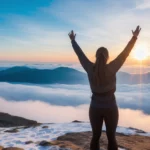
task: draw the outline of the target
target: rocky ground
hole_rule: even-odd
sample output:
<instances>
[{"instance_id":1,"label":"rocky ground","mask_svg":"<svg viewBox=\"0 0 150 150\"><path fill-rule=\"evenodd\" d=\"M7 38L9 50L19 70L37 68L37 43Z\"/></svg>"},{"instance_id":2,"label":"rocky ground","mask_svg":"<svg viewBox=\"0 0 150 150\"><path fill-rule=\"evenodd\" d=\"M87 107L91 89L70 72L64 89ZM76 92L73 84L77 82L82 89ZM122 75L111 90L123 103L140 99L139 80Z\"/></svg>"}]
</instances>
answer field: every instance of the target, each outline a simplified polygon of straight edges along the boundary
<instances>
[{"instance_id":1,"label":"rocky ground","mask_svg":"<svg viewBox=\"0 0 150 150\"><path fill-rule=\"evenodd\" d=\"M79 122L81 121L76 120L71 123L54 124L48 123L50 124L41 124L34 121L19 117L8 115L10 114L0 113L0 150L56 150L89 150L90 143L92 136L91 127L89 123ZM119 150L150 150L150 133L145 132L145 131L129 127L130 128L121 127L117 127L117 131L116 135L119 147ZM106 150L108 145L105 130L104 130L102 134L100 142L101 148L101 150ZM19 125L23 125L24 126L19 126Z\"/></svg>"},{"instance_id":2,"label":"rocky ground","mask_svg":"<svg viewBox=\"0 0 150 150\"><path fill-rule=\"evenodd\" d=\"M53 141L47 141L45 140L38 143L37 144L44 148L44 147L53 146L53 148L52 150L70 150L68 149L75 150L89 150L90 141L92 136L92 134L89 130L88 132L72 133L68 133L64 135L57 138L57 140ZM121 150L150 150L150 137L138 135L126 135L119 133L116 134L116 135L119 147L123 149ZM107 138L105 132L103 132L102 135L100 142L101 148L101 150L107 150ZM22 150L24 149L14 148L1 148L0 146L0 150ZM26 144L30 144L34 142L31 141L27 141ZM58 148L59 146L59 149Z\"/></svg>"},{"instance_id":3,"label":"rocky ground","mask_svg":"<svg viewBox=\"0 0 150 150\"><path fill-rule=\"evenodd\" d=\"M126 135L118 133L116 135L119 147L128 150L150 150L150 137L138 135ZM89 150L89 147L92 134L91 132L84 132L80 133L69 133L63 136L58 137L57 141L60 142L60 141L65 142L67 141L72 143L74 145L78 146L80 149L85 150ZM105 132L103 132L102 135L100 142L101 148L104 150L108 149L107 148L107 140ZM73 150L79 150L75 148L74 148Z\"/></svg>"}]
</instances>

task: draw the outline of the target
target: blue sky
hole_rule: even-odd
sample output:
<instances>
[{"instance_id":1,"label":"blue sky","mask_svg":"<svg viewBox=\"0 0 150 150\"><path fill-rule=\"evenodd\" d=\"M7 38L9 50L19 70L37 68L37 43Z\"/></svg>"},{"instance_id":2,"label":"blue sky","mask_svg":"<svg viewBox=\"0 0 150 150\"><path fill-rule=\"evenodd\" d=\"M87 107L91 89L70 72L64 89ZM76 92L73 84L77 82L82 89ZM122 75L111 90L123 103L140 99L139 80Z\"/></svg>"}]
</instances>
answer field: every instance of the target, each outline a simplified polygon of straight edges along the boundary
<instances>
[{"instance_id":1,"label":"blue sky","mask_svg":"<svg viewBox=\"0 0 150 150\"><path fill-rule=\"evenodd\" d=\"M149 49L150 29L150 0L128 0L124 1L116 0L111 1L107 0L54 0L0 0L0 54L1 52L0 60L21 61L57 62L76 62L78 61L72 49L68 35L68 33L72 28L77 34L76 40L90 59L94 61L95 52L98 47L103 46L107 47L110 53L112 59L123 49L131 37L131 30L135 28L137 25L141 25L142 29L137 45L145 44ZM129 59L129 63L133 63L132 54Z\"/></svg>"}]
</instances>

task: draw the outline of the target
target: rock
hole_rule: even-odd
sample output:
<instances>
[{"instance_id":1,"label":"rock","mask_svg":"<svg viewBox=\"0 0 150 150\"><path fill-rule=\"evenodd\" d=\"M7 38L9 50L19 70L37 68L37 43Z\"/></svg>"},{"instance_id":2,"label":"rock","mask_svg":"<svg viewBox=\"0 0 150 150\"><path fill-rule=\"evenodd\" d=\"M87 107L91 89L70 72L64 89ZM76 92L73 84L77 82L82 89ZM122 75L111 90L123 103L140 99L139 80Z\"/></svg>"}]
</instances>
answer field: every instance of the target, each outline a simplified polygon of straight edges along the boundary
<instances>
[{"instance_id":1,"label":"rock","mask_svg":"<svg viewBox=\"0 0 150 150\"><path fill-rule=\"evenodd\" d=\"M29 144L34 143L33 141L26 141L25 144Z\"/></svg>"},{"instance_id":2,"label":"rock","mask_svg":"<svg viewBox=\"0 0 150 150\"><path fill-rule=\"evenodd\" d=\"M74 120L74 121L71 122L75 123L84 123L82 121Z\"/></svg>"},{"instance_id":3,"label":"rock","mask_svg":"<svg viewBox=\"0 0 150 150\"><path fill-rule=\"evenodd\" d=\"M34 128L41 125L41 123L37 123L35 124L22 127L25 129L30 128Z\"/></svg>"},{"instance_id":4,"label":"rock","mask_svg":"<svg viewBox=\"0 0 150 150\"><path fill-rule=\"evenodd\" d=\"M41 128L48 128L48 126L44 126Z\"/></svg>"},{"instance_id":5,"label":"rock","mask_svg":"<svg viewBox=\"0 0 150 150\"><path fill-rule=\"evenodd\" d=\"M37 123L30 126L34 128L41 125L43 124L41 123Z\"/></svg>"},{"instance_id":6,"label":"rock","mask_svg":"<svg viewBox=\"0 0 150 150\"><path fill-rule=\"evenodd\" d=\"M51 146L52 145L51 142L45 141L46 140L42 141L38 144L41 146Z\"/></svg>"},{"instance_id":7,"label":"rock","mask_svg":"<svg viewBox=\"0 0 150 150\"><path fill-rule=\"evenodd\" d=\"M136 133L147 133L144 131L136 128L130 127L128 128L136 131Z\"/></svg>"},{"instance_id":8,"label":"rock","mask_svg":"<svg viewBox=\"0 0 150 150\"><path fill-rule=\"evenodd\" d=\"M15 128L16 129L7 130L3 132L15 133L19 132L19 130Z\"/></svg>"},{"instance_id":9,"label":"rock","mask_svg":"<svg viewBox=\"0 0 150 150\"><path fill-rule=\"evenodd\" d=\"M13 116L9 114L0 112L0 127L7 127L22 126L28 126L35 125L38 123L35 121L31 120L16 116Z\"/></svg>"},{"instance_id":10,"label":"rock","mask_svg":"<svg viewBox=\"0 0 150 150\"><path fill-rule=\"evenodd\" d=\"M57 149L62 150L72 150L72 148L76 148L78 150L83 150L79 148L81 147L79 147L68 141L52 141L50 142L46 141L42 141L38 144L41 146L51 146L51 150L59 150Z\"/></svg>"},{"instance_id":11,"label":"rock","mask_svg":"<svg viewBox=\"0 0 150 150\"><path fill-rule=\"evenodd\" d=\"M52 141L51 143L52 145L56 145L60 147L60 149L58 150L83 150L78 146L69 141Z\"/></svg>"},{"instance_id":12,"label":"rock","mask_svg":"<svg viewBox=\"0 0 150 150\"><path fill-rule=\"evenodd\" d=\"M3 150L23 150L25 149L14 147L10 147L6 148L1 149Z\"/></svg>"}]
</instances>

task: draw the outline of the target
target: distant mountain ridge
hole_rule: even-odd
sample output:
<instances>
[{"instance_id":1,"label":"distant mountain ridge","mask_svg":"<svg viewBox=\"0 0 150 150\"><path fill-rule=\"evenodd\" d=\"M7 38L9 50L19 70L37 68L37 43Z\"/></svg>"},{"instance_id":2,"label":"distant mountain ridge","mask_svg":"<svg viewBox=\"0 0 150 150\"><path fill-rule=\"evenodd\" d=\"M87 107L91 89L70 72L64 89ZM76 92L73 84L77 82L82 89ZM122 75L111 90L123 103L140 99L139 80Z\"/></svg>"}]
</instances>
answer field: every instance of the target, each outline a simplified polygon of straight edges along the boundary
<instances>
[{"instance_id":1,"label":"distant mountain ridge","mask_svg":"<svg viewBox=\"0 0 150 150\"><path fill-rule=\"evenodd\" d=\"M0 82L16 82L27 83L44 84L52 84L56 83L63 84L79 84L79 83L83 84L87 84L88 80L87 79L86 74L71 68L65 67L61 67L53 69L40 69L24 67L13 67L5 70L1 70L0 73Z\"/></svg>"},{"instance_id":2,"label":"distant mountain ridge","mask_svg":"<svg viewBox=\"0 0 150 150\"><path fill-rule=\"evenodd\" d=\"M31 68L23 66L17 66L15 67L9 68L4 70L0 70L0 82L22 83L44 84L56 84L54 83L63 84L88 84L88 79L86 73L81 72L77 70L67 67L60 67L53 69L41 69ZM118 72L117 75L117 83L120 84L138 84L143 83L145 84L150 83L150 73L140 74L131 74L123 72Z\"/></svg>"}]
</instances>

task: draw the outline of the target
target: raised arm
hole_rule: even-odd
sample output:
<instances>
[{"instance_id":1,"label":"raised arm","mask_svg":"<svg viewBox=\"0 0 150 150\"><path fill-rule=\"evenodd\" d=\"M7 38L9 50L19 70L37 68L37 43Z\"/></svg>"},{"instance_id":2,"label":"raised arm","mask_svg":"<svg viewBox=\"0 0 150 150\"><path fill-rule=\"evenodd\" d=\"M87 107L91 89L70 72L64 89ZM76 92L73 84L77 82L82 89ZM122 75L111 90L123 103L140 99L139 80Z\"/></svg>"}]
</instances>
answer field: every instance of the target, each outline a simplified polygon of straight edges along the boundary
<instances>
[{"instance_id":1,"label":"raised arm","mask_svg":"<svg viewBox=\"0 0 150 150\"><path fill-rule=\"evenodd\" d=\"M76 34L74 34L73 30L68 34L71 40L72 46L75 52L78 57L79 60L81 64L85 70L87 73L88 71L88 70L91 64L92 64L86 56L80 47L75 40Z\"/></svg>"},{"instance_id":2,"label":"raised arm","mask_svg":"<svg viewBox=\"0 0 150 150\"><path fill-rule=\"evenodd\" d=\"M122 52L118 55L116 59L115 59L111 62L110 62L108 66L110 71L111 71L111 73L115 74L121 67L125 61L126 59L129 55L131 51L134 46L138 36L141 30L141 29L138 25L135 31L132 30L132 33L133 35L131 39L128 43L127 45Z\"/></svg>"}]
</instances>

